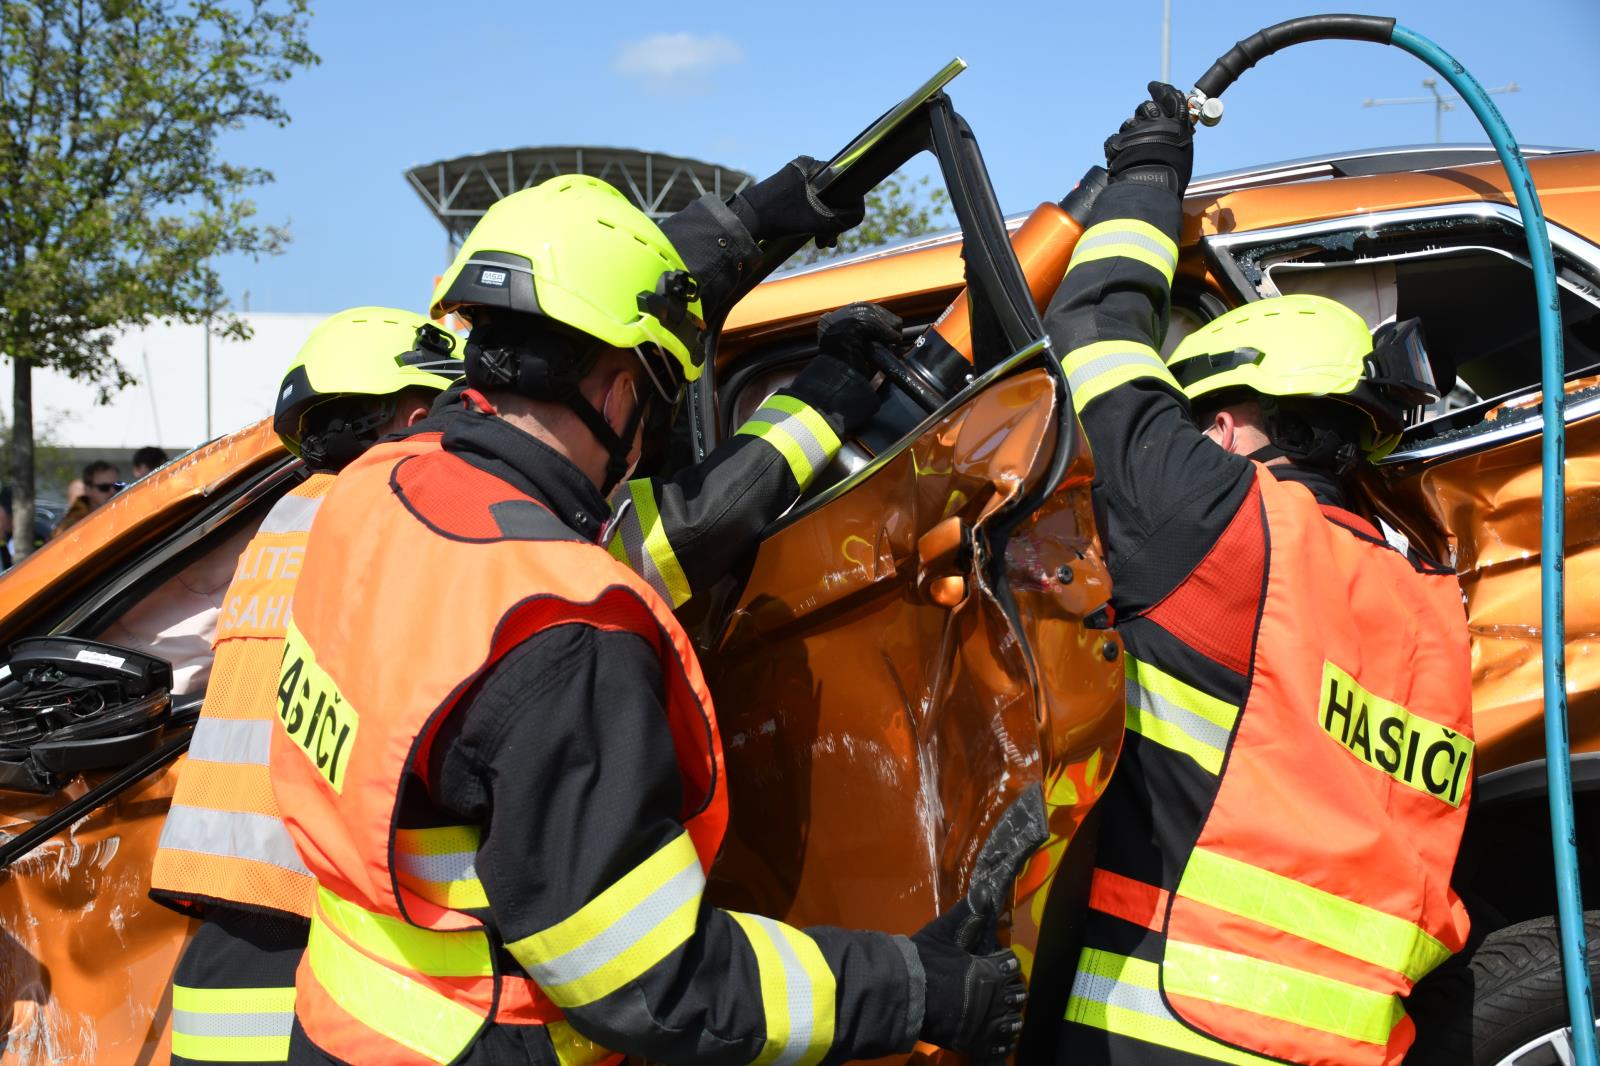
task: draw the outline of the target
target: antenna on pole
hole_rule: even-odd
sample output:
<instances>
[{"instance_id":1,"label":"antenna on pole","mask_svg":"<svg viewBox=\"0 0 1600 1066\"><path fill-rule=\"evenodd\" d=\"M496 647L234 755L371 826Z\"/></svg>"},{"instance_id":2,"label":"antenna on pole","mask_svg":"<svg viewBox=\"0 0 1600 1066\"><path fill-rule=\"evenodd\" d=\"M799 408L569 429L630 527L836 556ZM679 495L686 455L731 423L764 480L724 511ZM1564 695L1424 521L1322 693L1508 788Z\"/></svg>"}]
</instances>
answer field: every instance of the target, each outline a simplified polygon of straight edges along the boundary
<instances>
[{"instance_id":1,"label":"antenna on pole","mask_svg":"<svg viewBox=\"0 0 1600 1066\"><path fill-rule=\"evenodd\" d=\"M1457 95L1446 96L1439 93L1436 79L1430 77L1423 80L1421 85L1430 91L1430 96L1403 98L1388 98L1384 99L1366 98L1362 106L1367 108L1392 105L1433 104L1435 109L1435 143L1442 143L1442 117L1445 112L1455 110L1455 104L1462 102L1462 98ZM1513 81L1503 86L1486 89L1485 92L1490 94L1511 93L1520 91L1520 86Z\"/></svg>"},{"instance_id":2,"label":"antenna on pole","mask_svg":"<svg viewBox=\"0 0 1600 1066\"><path fill-rule=\"evenodd\" d=\"M1171 45L1171 22L1172 0L1163 0L1162 34L1161 79L1164 83L1171 84L1170 67Z\"/></svg>"}]
</instances>

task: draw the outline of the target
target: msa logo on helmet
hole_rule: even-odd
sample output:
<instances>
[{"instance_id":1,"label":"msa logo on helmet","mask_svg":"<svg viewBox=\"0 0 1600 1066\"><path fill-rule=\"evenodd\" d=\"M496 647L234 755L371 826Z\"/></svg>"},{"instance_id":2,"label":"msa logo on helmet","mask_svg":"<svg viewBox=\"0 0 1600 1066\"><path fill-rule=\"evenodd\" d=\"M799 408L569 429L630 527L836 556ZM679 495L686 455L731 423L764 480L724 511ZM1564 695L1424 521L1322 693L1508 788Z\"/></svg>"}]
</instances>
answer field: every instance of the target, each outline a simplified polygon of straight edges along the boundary
<instances>
[{"instance_id":1,"label":"msa logo on helmet","mask_svg":"<svg viewBox=\"0 0 1600 1066\"><path fill-rule=\"evenodd\" d=\"M505 269L480 268L477 281L480 286L499 288L503 288L508 284L509 274Z\"/></svg>"},{"instance_id":2,"label":"msa logo on helmet","mask_svg":"<svg viewBox=\"0 0 1600 1066\"><path fill-rule=\"evenodd\" d=\"M312 650L291 619L287 625L283 658L278 689L278 714L280 723L296 746L337 793L341 793L346 769L358 732L359 718L354 708L347 703L329 675L318 665Z\"/></svg>"},{"instance_id":3,"label":"msa logo on helmet","mask_svg":"<svg viewBox=\"0 0 1600 1066\"><path fill-rule=\"evenodd\" d=\"M1319 719L1325 732L1358 759L1403 784L1459 808L1466 782L1470 779L1474 740L1413 713L1400 705L1374 696L1359 685L1349 674L1330 662L1324 662Z\"/></svg>"}]
</instances>

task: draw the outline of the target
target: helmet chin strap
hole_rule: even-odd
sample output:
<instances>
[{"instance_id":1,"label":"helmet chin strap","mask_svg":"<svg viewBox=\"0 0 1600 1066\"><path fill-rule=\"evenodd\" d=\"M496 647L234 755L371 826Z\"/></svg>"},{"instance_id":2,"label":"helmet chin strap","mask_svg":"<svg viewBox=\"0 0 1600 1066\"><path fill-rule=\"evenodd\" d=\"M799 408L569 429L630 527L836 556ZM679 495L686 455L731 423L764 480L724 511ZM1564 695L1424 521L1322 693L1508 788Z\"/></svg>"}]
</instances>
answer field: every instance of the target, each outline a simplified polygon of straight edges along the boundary
<instances>
[{"instance_id":1,"label":"helmet chin strap","mask_svg":"<svg viewBox=\"0 0 1600 1066\"><path fill-rule=\"evenodd\" d=\"M1258 448L1245 456L1248 460L1265 463L1272 459L1286 457L1287 453L1273 444L1269 443Z\"/></svg>"},{"instance_id":2,"label":"helmet chin strap","mask_svg":"<svg viewBox=\"0 0 1600 1066\"><path fill-rule=\"evenodd\" d=\"M602 415L581 393L574 384L559 398L583 423L606 451L608 456L603 482L600 486L601 495L608 497L629 472L632 443L646 412L647 401L639 400L630 415L621 434L614 431Z\"/></svg>"}]
</instances>

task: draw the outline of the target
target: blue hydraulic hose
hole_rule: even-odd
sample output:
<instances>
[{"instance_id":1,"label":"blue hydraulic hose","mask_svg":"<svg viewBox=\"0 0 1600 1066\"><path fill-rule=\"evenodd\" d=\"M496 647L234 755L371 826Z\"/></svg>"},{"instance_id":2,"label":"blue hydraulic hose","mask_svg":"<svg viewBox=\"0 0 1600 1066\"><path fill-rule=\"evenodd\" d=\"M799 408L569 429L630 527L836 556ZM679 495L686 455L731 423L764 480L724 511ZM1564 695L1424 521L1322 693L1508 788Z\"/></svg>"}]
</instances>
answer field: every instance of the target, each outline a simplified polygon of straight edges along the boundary
<instances>
[{"instance_id":1,"label":"blue hydraulic hose","mask_svg":"<svg viewBox=\"0 0 1600 1066\"><path fill-rule=\"evenodd\" d=\"M1541 537L1541 613L1547 779L1558 901L1562 964L1576 1066L1599 1066L1586 946L1571 783L1565 669L1564 588L1564 411L1565 407L1563 337L1553 253L1540 201L1524 158L1497 108L1471 74L1441 47L1407 27L1395 25L1390 43L1420 58L1441 74L1469 105L1490 138L1509 177L1527 237L1538 303L1541 343L1543 438L1543 499Z\"/></svg>"}]
</instances>

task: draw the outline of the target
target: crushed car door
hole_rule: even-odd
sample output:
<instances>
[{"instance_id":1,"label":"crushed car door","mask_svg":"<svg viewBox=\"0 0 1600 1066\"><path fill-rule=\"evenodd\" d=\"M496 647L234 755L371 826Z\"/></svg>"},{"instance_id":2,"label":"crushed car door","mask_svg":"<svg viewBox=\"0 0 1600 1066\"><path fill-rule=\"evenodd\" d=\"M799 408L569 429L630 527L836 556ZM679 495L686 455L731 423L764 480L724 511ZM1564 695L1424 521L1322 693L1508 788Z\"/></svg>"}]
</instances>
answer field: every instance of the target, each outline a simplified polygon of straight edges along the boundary
<instances>
[{"instance_id":1,"label":"crushed car door","mask_svg":"<svg viewBox=\"0 0 1600 1066\"><path fill-rule=\"evenodd\" d=\"M701 629L705 663L726 747L732 818L728 842L711 878L716 902L804 924L825 923L909 933L966 894L1010 924L1010 940L1030 965L1051 872L1114 765L1122 730L1120 646L1104 615L1110 587L1096 548L1088 498L1089 466L1070 414L1065 382L1026 287L970 130L941 93L925 105L926 142L939 160L963 233L975 333L974 380L872 454L865 466L795 509L765 537L732 601Z\"/></svg>"}]
</instances>

